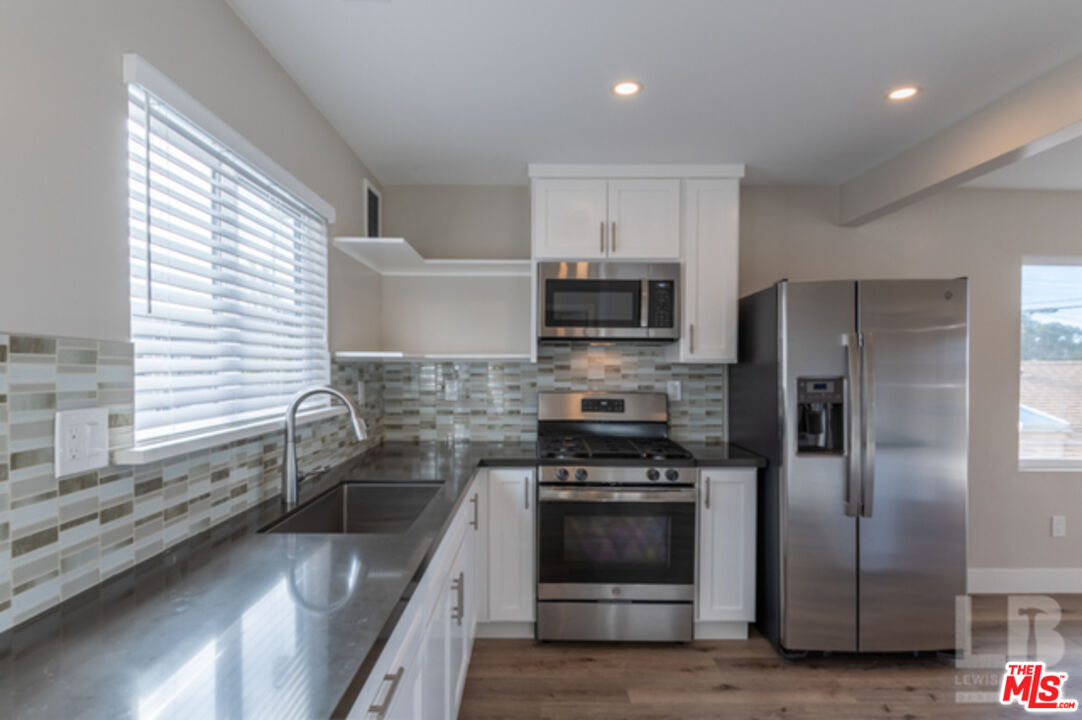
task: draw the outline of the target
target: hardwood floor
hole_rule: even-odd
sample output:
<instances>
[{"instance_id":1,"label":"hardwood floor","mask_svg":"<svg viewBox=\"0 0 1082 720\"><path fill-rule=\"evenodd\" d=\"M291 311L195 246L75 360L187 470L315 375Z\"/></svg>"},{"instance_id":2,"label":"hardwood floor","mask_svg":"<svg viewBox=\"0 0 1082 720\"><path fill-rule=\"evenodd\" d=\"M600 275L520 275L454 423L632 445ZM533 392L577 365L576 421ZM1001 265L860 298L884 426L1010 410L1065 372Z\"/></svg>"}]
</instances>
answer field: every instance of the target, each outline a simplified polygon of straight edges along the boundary
<instances>
[{"instance_id":1,"label":"hardwood floor","mask_svg":"<svg viewBox=\"0 0 1082 720\"><path fill-rule=\"evenodd\" d=\"M995 702L960 702L956 692L997 693L1003 665L987 668L957 668L954 660L907 656L834 656L789 660L779 657L766 640L753 631L748 640L697 642L690 644L652 645L537 643L531 640L478 640L475 645L459 717L468 720L500 718L542 720L582 718L652 720L739 718L1013 718L1028 716L1019 705L1004 707ZM1054 670L1068 672L1065 697L1082 700L1082 595L1057 595L1063 614L1056 631L1064 638L1065 654ZM1007 652L1007 596L973 596L972 629L974 655Z\"/></svg>"}]
</instances>

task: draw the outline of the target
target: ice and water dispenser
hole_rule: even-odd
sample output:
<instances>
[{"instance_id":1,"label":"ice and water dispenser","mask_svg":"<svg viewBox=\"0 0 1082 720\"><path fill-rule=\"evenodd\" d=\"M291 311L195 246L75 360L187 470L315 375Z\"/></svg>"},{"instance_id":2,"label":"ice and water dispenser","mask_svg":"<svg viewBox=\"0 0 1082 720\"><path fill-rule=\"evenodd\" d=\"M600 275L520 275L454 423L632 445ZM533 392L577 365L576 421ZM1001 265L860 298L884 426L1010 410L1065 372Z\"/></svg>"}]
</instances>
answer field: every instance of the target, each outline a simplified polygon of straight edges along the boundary
<instances>
[{"instance_id":1,"label":"ice and water dispenser","mask_svg":"<svg viewBox=\"0 0 1082 720\"><path fill-rule=\"evenodd\" d=\"M845 434L844 377L798 377L797 382L797 431L798 453L841 455L845 452Z\"/></svg>"}]
</instances>

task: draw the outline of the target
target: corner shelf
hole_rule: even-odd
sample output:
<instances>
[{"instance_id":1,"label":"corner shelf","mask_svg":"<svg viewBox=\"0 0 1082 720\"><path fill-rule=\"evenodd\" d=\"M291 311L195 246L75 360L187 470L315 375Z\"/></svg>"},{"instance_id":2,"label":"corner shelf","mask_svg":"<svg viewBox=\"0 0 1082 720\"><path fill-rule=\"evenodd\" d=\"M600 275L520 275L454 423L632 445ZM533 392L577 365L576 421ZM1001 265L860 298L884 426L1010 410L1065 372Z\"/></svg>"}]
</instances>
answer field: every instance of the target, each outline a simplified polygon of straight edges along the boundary
<instances>
[{"instance_id":1,"label":"corner shelf","mask_svg":"<svg viewBox=\"0 0 1082 720\"><path fill-rule=\"evenodd\" d=\"M339 362L421 362L428 361L433 362L450 361L473 362L496 361L530 362L531 358L530 353L431 353L409 354L399 351L339 351L334 353L334 359Z\"/></svg>"},{"instance_id":2,"label":"corner shelf","mask_svg":"<svg viewBox=\"0 0 1082 720\"><path fill-rule=\"evenodd\" d=\"M530 260L466 259L425 259L403 238L387 237L335 237L333 245L380 275L389 276L530 276Z\"/></svg>"}]
</instances>

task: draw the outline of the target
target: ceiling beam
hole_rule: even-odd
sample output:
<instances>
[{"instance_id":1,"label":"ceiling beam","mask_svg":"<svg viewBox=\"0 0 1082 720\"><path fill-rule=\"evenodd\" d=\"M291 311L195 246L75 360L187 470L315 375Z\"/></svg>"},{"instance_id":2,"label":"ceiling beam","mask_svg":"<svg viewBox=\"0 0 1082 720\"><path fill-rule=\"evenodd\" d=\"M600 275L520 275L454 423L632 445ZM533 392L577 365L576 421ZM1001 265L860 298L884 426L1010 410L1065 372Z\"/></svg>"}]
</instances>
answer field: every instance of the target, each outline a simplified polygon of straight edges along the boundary
<instances>
[{"instance_id":1,"label":"ceiling beam","mask_svg":"<svg viewBox=\"0 0 1082 720\"><path fill-rule=\"evenodd\" d=\"M989 172L1082 136L1082 59L1082 54L1047 73L928 139L888 159L839 186L837 222L843 226L858 226L907 206L939 192L959 185Z\"/></svg>"}]
</instances>

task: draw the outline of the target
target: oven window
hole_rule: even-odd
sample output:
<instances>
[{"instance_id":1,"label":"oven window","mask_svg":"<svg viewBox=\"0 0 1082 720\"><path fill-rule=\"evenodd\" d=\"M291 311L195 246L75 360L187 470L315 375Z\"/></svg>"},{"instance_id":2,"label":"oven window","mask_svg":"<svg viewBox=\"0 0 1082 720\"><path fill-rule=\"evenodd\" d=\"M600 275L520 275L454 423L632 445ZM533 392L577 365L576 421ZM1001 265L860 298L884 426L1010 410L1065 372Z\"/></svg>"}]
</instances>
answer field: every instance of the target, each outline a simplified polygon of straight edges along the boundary
<instances>
[{"instance_id":1,"label":"oven window","mask_svg":"<svg viewBox=\"0 0 1082 720\"><path fill-rule=\"evenodd\" d=\"M593 502L541 501L539 516L539 582L546 583L682 584L692 584L694 580L694 545L695 503Z\"/></svg>"},{"instance_id":2,"label":"oven window","mask_svg":"<svg viewBox=\"0 0 1082 720\"><path fill-rule=\"evenodd\" d=\"M651 517L597 516L572 516L564 518L564 560L569 563L599 563L668 565L670 557L670 519L664 516Z\"/></svg>"},{"instance_id":3,"label":"oven window","mask_svg":"<svg viewBox=\"0 0 1082 720\"><path fill-rule=\"evenodd\" d=\"M628 280L551 280L546 280L545 291L545 325L551 327L640 327L641 299L642 287L640 281Z\"/></svg>"}]
</instances>

